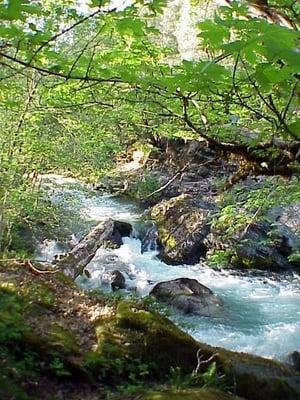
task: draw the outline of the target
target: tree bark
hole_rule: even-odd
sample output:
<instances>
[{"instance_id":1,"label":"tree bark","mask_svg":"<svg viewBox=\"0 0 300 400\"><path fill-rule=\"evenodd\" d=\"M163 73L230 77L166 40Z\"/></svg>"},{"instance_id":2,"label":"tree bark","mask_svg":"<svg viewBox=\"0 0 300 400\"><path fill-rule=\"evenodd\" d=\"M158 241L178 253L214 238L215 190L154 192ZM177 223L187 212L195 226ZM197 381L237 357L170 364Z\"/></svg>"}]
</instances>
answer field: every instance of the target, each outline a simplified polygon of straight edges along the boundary
<instances>
[{"instance_id":1,"label":"tree bark","mask_svg":"<svg viewBox=\"0 0 300 400\"><path fill-rule=\"evenodd\" d=\"M109 242L113 243L115 246L119 246L123 243L121 237L130 235L132 228L130 224L123 222L116 221L109 219L100 223L85 236L79 242L70 252L57 257L54 262L56 267L69 276L75 278L81 274L82 274L83 270L93 258L99 248Z\"/></svg>"}]
</instances>

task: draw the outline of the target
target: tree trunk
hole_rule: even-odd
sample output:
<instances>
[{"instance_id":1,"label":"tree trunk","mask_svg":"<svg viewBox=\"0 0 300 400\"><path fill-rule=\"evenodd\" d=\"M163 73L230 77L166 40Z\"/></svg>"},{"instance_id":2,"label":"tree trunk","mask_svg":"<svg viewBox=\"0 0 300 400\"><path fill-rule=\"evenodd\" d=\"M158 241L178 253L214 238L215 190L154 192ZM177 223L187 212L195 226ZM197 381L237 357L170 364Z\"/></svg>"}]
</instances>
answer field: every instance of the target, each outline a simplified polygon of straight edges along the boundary
<instances>
[{"instance_id":1,"label":"tree trunk","mask_svg":"<svg viewBox=\"0 0 300 400\"><path fill-rule=\"evenodd\" d=\"M118 247L122 244L122 237L130 235L132 228L130 224L123 222L116 221L109 219L100 223L85 236L79 242L70 252L57 257L54 262L56 267L62 270L67 275L75 278L83 272L83 270L93 258L100 247L104 246L108 243L111 245Z\"/></svg>"}]
</instances>

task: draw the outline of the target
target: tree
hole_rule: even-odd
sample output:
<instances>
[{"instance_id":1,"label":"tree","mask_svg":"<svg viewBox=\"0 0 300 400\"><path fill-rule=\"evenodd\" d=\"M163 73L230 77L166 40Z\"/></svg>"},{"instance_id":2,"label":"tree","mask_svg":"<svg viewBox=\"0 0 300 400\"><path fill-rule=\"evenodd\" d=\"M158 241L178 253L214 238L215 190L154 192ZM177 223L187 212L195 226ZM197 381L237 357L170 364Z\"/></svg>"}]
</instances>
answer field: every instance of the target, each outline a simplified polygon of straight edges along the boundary
<instances>
[{"instance_id":1,"label":"tree","mask_svg":"<svg viewBox=\"0 0 300 400\"><path fill-rule=\"evenodd\" d=\"M157 15L162 12L166 2L162 0L145 1L139 0L124 9L113 9L108 2L92 1L89 13L82 13L74 1L45 1L42 8L38 1L9 0L0 4L0 18L2 22L0 30L0 79L2 107L1 126L1 163L2 181L1 204L1 225L8 219L13 197L23 204L24 193L33 193L35 179L31 178L38 173L51 170L70 171L74 174L85 171L86 175L97 177L112 161L111 154L136 138L153 141L165 135L200 138L223 156L236 155L242 167L236 178L252 173L291 175L298 172L300 152L299 85L300 64L299 49L299 4L292 0L246 2L228 1L228 6L220 8L213 18L199 22L200 59L186 61L174 56L174 49L163 46L157 23ZM26 219L29 211L18 213ZM253 17L253 8L259 13Z\"/></svg>"}]
</instances>

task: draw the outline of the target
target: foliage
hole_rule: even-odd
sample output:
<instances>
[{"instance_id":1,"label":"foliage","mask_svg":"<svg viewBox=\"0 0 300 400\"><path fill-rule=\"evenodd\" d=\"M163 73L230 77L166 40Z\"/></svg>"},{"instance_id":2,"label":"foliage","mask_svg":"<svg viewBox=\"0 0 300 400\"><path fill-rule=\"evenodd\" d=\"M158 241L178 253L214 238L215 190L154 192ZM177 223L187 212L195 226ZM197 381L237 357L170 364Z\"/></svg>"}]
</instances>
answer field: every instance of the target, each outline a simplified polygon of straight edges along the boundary
<instances>
[{"instance_id":1,"label":"foliage","mask_svg":"<svg viewBox=\"0 0 300 400\"><path fill-rule=\"evenodd\" d=\"M47 205L36 201L40 196L36 178L38 174L53 171L81 177L94 182L111 168L117 153L137 140L143 143L156 142L163 136L188 138L203 137L212 147L238 154L254 163L256 171L291 175L299 170L299 113L298 102L300 65L297 44L299 40L299 5L292 0L270 2L267 19L252 16L245 2L232 1L228 6L219 8L213 19L199 22L199 54L192 60L181 60L174 48L164 47L157 18L164 12L166 1L136 1L123 9L113 9L108 1L84 3L85 8L78 8L76 1L45 1L42 8L38 0L31 1L9 0L0 4L0 92L0 166L1 180L0 201L1 251L7 249L18 226L45 218ZM150 176L145 176L134 189L136 196L141 199L158 187L158 182ZM196 0L194 7L202 7Z\"/></svg>"},{"instance_id":2,"label":"foliage","mask_svg":"<svg viewBox=\"0 0 300 400\"><path fill-rule=\"evenodd\" d=\"M21 387L20 384L26 379L36 376L37 367L36 358L34 353L26 349L22 349L21 340L23 334L30 331L29 327L25 322L23 316L24 308L24 304L18 296L11 291L9 286L0 288L0 377L0 391L1 397L6 398L7 393L23 400L30 398Z\"/></svg>"},{"instance_id":3,"label":"foliage","mask_svg":"<svg viewBox=\"0 0 300 400\"><path fill-rule=\"evenodd\" d=\"M221 211L215 216L211 227L224 238L231 238L234 234L242 231L250 224L262 220L266 220L268 210L275 206L282 206L294 203L298 201L300 197L299 183L298 178L294 178L288 183L283 179L275 177L263 181L255 186L255 182L252 183L253 187L248 190L244 184L236 185L225 195Z\"/></svg>"},{"instance_id":4,"label":"foliage","mask_svg":"<svg viewBox=\"0 0 300 400\"><path fill-rule=\"evenodd\" d=\"M130 188L130 192L136 199L143 200L147 199L147 197L158 189L160 188L161 184L158 178L150 172L145 172L147 173L143 173L140 179L136 180Z\"/></svg>"},{"instance_id":5,"label":"foliage","mask_svg":"<svg viewBox=\"0 0 300 400\"><path fill-rule=\"evenodd\" d=\"M194 374L194 373L184 376L183 376L180 368L171 368L170 375L170 379L169 384L172 389L182 389L194 387L199 387L204 388L211 387L226 390L227 388L225 383L224 376L218 373L216 363L212 362L208 367L206 371L202 373Z\"/></svg>"},{"instance_id":6,"label":"foliage","mask_svg":"<svg viewBox=\"0 0 300 400\"><path fill-rule=\"evenodd\" d=\"M218 267L225 268L229 266L230 258L234 255L234 251L230 249L225 249L227 250L215 250L208 254L207 255L207 261L210 266L214 267Z\"/></svg>"}]
</instances>

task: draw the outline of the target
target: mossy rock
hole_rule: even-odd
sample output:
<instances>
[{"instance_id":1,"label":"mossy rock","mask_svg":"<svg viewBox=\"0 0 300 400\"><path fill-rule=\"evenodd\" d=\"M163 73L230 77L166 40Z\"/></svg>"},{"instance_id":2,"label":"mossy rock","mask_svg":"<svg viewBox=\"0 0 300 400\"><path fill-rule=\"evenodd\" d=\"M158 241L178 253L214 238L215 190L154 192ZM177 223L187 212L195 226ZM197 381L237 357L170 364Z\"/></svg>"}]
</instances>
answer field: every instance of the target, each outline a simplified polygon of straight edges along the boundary
<instances>
[{"instance_id":1,"label":"mossy rock","mask_svg":"<svg viewBox=\"0 0 300 400\"><path fill-rule=\"evenodd\" d=\"M169 263L176 264L184 263L189 264L193 264L198 262L201 256L205 256L206 248L204 241L210 230L209 224L211 213L216 210L216 206L212 204L193 197L189 195L181 195L168 200L164 200L153 207L151 211L151 217L155 220L158 230L158 237L159 241L162 246L161 256L163 260Z\"/></svg>"},{"instance_id":2,"label":"mossy rock","mask_svg":"<svg viewBox=\"0 0 300 400\"><path fill-rule=\"evenodd\" d=\"M300 399L300 376L286 366L276 361L242 353L238 353L206 345L198 342L175 326L169 319L157 314L140 308L134 303L123 301L119 305L115 316L99 322L97 326L97 333L99 349L103 349L108 344L113 348L116 354L129 360L139 359L143 362L151 364L153 376L163 380L168 374L171 367L178 367L186 374L191 373L197 365L196 353L199 349L206 360L216 352L215 360L219 372L225 375L225 380L229 387L235 388L237 395L253 400L293 400ZM208 367L205 365L203 371Z\"/></svg>"},{"instance_id":3,"label":"mossy rock","mask_svg":"<svg viewBox=\"0 0 300 400\"><path fill-rule=\"evenodd\" d=\"M157 391L149 392L139 400L237 400L241 399L241 398L213 389L196 389L192 390L175 390Z\"/></svg>"}]
</instances>

